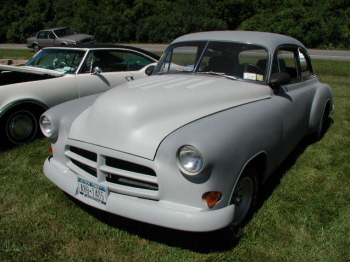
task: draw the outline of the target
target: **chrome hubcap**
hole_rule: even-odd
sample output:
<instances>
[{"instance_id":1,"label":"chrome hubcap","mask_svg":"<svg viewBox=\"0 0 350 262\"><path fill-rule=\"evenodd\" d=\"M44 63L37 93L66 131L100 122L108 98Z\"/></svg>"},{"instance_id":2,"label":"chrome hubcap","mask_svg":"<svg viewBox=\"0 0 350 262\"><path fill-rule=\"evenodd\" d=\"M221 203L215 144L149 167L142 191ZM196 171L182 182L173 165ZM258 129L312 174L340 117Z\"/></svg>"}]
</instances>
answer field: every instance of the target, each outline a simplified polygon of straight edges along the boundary
<instances>
[{"instance_id":1,"label":"chrome hubcap","mask_svg":"<svg viewBox=\"0 0 350 262\"><path fill-rule=\"evenodd\" d=\"M26 114L17 114L11 118L10 119L8 123L8 130L7 128L9 140L10 139L13 143L19 143L27 141L27 140L33 138L31 137L35 132L34 128L35 130L34 116Z\"/></svg>"},{"instance_id":2,"label":"chrome hubcap","mask_svg":"<svg viewBox=\"0 0 350 262\"><path fill-rule=\"evenodd\" d=\"M235 204L235 212L233 220L231 224L233 226L235 226L242 222L249 210L253 200L254 192L254 183L251 177L244 177L237 185L235 189L233 194L232 203L230 204Z\"/></svg>"}]
</instances>

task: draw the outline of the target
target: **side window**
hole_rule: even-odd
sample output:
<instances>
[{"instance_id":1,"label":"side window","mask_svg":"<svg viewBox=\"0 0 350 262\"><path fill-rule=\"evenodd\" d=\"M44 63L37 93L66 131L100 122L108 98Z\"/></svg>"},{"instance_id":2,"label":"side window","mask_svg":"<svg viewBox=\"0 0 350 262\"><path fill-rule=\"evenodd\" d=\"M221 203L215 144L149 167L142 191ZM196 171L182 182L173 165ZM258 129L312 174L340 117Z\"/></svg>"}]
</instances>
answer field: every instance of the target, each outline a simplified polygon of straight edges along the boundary
<instances>
[{"instance_id":1,"label":"side window","mask_svg":"<svg viewBox=\"0 0 350 262\"><path fill-rule=\"evenodd\" d=\"M51 32L46 33L48 34L48 39L55 39L55 37L53 33Z\"/></svg>"},{"instance_id":2,"label":"side window","mask_svg":"<svg viewBox=\"0 0 350 262\"><path fill-rule=\"evenodd\" d=\"M313 75L313 73L310 61L307 59L307 55L302 52L302 50L299 50L299 56L300 66L301 76L302 78L306 78Z\"/></svg>"},{"instance_id":3,"label":"side window","mask_svg":"<svg viewBox=\"0 0 350 262\"><path fill-rule=\"evenodd\" d=\"M125 54L127 54L127 59L129 67L128 70L130 71L134 71L142 69L142 68L151 63L153 63L153 61L148 58L135 53L129 52Z\"/></svg>"},{"instance_id":4,"label":"side window","mask_svg":"<svg viewBox=\"0 0 350 262\"><path fill-rule=\"evenodd\" d=\"M276 73L281 72L289 74L292 80L298 79L297 60L296 53L292 50L285 49L280 49L275 56L273 63L272 69L272 73Z\"/></svg>"},{"instance_id":5,"label":"side window","mask_svg":"<svg viewBox=\"0 0 350 262\"><path fill-rule=\"evenodd\" d=\"M47 37L47 36L46 32L39 32L38 37L38 39L46 39Z\"/></svg>"},{"instance_id":6,"label":"side window","mask_svg":"<svg viewBox=\"0 0 350 262\"><path fill-rule=\"evenodd\" d=\"M82 73L90 73L90 68L98 67L104 72L115 72L130 71L134 71L139 70L145 66L153 62L153 61L149 59L138 54L126 51L112 50L103 50L99 51L94 51L88 58L82 70Z\"/></svg>"}]
</instances>

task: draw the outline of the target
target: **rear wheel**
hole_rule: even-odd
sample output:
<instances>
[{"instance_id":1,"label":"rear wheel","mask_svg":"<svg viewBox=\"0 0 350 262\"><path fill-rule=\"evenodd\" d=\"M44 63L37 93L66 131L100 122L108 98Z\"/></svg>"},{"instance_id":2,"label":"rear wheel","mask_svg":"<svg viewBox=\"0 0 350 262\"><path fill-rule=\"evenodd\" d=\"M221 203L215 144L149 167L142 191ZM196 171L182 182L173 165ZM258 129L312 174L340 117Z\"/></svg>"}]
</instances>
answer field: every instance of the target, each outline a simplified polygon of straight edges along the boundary
<instances>
[{"instance_id":1,"label":"rear wheel","mask_svg":"<svg viewBox=\"0 0 350 262\"><path fill-rule=\"evenodd\" d=\"M327 129L327 125L329 124L329 111L328 107L326 107L323 113L319 123L318 126L317 130L312 136L313 140L317 141L321 140L325 133Z\"/></svg>"},{"instance_id":2,"label":"rear wheel","mask_svg":"<svg viewBox=\"0 0 350 262\"><path fill-rule=\"evenodd\" d=\"M234 230L243 225L249 220L254 212L256 206L259 186L258 176L256 167L250 166L245 169L238 182L234 190L231 198L230 203L235 205L235 212L232 221L229 226L230 230Z\"/></svg>"},{"instance_id":3,"label":"rear wheel","mask_svg":"<svg viewBox=\"0 0 350 262\"><path fill-rule=\"evenodd\" d=\"M9 113L1 124L4 132L5 138L5 143L8 144L17 145L29 142L33 140L36 137L38 129L38 122L37 118L35 114L29 111L24 109L13 111Z\"/></svg>"}]
</instances>

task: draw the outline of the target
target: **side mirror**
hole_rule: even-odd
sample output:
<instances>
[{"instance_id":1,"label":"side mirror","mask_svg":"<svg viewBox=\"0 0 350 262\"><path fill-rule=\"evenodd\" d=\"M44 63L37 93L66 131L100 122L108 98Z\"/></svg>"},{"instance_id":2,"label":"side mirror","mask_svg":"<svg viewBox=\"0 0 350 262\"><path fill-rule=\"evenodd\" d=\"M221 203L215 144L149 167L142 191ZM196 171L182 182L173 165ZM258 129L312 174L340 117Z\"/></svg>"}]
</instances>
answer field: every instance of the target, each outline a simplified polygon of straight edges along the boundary
<instances>
[{"instance_id":1,"label":"side mirror","mask_svg":"<svg viewBox=\"0 0 350 262\"><path fill-rule=\"evenodd\" d=\"M153 72L156 66L155 65L152 65L148 66L145 70L145 74L149 76L152 75Z\"/></svg>"},{"instance_id":2,"label":"side mirror","mask_svg":"<svg viewBox=\"0 0 350 262\"><path fill-rule=\"evenodd\" d=\"M269 85L270 87L274 89L276 89L282 85L284 85L290 83L291 79L290 75L286 73L274 73L270 76Z\"/></svg>"},{"instance_id":3,"label":"side mirror","mask_svg":"<svg viewBox=\"0 0 350 262\"><path fill-rule=\"evenodd\" d=\"M93 70L92 75L97 75L102 73L102 69L99 67L95 67Z\"/></svg>"}]
</instances>

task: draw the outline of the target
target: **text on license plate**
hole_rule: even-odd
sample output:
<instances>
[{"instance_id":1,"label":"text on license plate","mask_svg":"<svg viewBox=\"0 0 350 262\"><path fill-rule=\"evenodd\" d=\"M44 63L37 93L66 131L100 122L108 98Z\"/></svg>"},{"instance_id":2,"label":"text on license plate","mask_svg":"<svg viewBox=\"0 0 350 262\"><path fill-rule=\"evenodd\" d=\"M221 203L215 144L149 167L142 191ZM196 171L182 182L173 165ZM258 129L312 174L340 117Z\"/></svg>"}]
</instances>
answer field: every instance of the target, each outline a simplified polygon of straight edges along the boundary
<instances>
[{"instance_id":1,"label":"text on license plate","mask_svg":"<svg viewBox=\"0 0 350 262\"><path fill-rule=\"evenodd\" d=\"M106 187L97 184L89 181L85 179L78 177L78 190L79 194L94 200L105 205L106 205L107 196L107 192Z\"/></svg>"}]
</instances>

